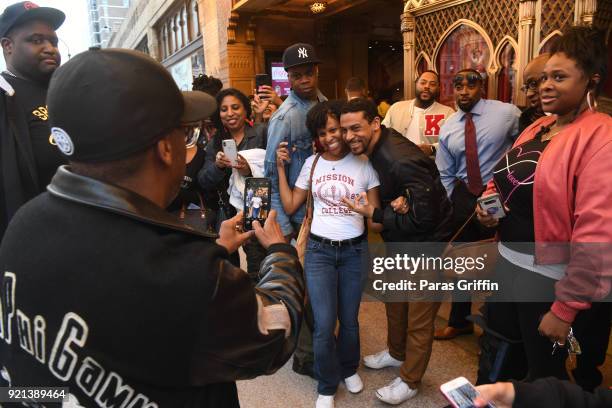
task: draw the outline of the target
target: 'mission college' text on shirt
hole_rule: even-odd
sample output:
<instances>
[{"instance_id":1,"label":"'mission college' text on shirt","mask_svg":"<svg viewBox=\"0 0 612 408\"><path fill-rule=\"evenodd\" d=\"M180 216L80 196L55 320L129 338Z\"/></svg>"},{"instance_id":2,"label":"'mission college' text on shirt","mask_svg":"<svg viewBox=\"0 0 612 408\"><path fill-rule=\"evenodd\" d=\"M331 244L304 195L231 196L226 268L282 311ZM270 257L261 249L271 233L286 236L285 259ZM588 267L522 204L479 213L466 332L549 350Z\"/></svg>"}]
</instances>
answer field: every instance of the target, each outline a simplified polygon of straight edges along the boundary
<instances>
[{"instance_id":1,"label":"'mission college' text on shirt","mask_svg":"<svg viewBox=\"0 0 612 408\"><path fill-rule=\"evenodd\" d=\"M344 196L353 201L358 194L379 186L379 180L377 175L366 156L362 155L358 156L349 153L341 160L329 161L320 157L314 169L312 191L314 203L314 214L311 229L313 234L330 239L341 240L357 237L363 234L365 228L363 217L349 209L341 200ZM297 180L295 186L304 190L308 190L310 172L315 156L311 156L306 160Z\"/></svg>"}]
</instances>

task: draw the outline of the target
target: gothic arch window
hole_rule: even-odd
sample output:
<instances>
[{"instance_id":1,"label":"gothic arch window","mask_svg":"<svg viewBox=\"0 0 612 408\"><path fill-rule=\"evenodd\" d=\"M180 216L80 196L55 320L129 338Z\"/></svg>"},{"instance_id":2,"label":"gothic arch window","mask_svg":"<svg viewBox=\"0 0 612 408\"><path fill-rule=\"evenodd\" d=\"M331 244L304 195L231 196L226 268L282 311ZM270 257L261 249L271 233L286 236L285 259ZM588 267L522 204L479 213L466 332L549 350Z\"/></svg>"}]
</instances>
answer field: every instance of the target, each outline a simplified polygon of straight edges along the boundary
<instances>
[{"instance_id":1,"label":"gothic arch window","mask_svg":"<svg viewBox=\"0 0 612 408\"><path fill-rule=\"evenodd\" d=\"M491 60L491 53L490 40L486 39L479 31L467 24L461 23L451 30L438 48L438 52L436 55L436 64L440 79L440 102L449 106L455 106L453 83L453 79L456 73L463 69L470 68L480 72L484 79L485 93L487 86L488 78L487 69Z\"/></svg>"},{"instance_id":2,"label":"gothic arch window","mask_svg":"<svg viewBox=\"0 0 612 408\"><path fill-rule=\"evenodd\" d=\"M425 71L432 69L429 57L423 52L421 52L417 57L416 62L415 79L417 78Z\"/></svg>"},{"instance_id":3,"label":"gothic arch window","mask_svg":"<svg viewBox=\"0 0 612 408\"><path fill-rule=\"evenodd\" d=\"M516 51L513 45L509 40L502 47L498 56L498 62L499 70L497 74L497 99L504 102L510 103L514 103L515 90L516 84L516 71L515 67L516 57Z\"/></svg>"},{"instance_id":4,"label":"gothic arch window","mask_svg":"<svg viewBox=\"0 0 612 408\"><path fill-rule=\"evenodd\" d=\"M562 35L561 31L557 30L547 36L541 43L540 45L538 54L549 53L556 42Z\"/></svg>"}]
</instances>

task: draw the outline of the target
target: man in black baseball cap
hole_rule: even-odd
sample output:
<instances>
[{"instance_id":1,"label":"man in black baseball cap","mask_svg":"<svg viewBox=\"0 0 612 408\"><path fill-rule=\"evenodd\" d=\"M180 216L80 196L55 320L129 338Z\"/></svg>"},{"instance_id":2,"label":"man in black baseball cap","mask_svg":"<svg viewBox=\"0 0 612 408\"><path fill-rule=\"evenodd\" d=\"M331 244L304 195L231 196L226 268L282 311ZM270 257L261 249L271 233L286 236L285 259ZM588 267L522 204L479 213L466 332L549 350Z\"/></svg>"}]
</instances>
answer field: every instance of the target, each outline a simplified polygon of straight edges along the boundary
<instances>
[{"instance_id":1,"label":"man in black baseball cap","mask_svg":"<svg viewBox=\"0 0 612 408\"><path fill-rule=\"evenodd\" d=\"M40 385L68 387L74 406L161 406L239 407L235 380L273 373L288 360L295 346L301 321L304 285L296 250L285 242L272 210L264 226L254 223L254 230L243 234L237 227L241 214L222 224L219 236L190 228L165 210L178 191L185 170L186 148L197 125L215 111L216 103L210 95L198 91L181 93L166 68L145 54L131 50L99 49L81 53L56 71L50 84L48 99L51 127L58 148L71 164L59 168L47 191L23 206L10 223L0 249L0 299L6 311L0 344L0 367L12 386ZM227 257L254 234L268 253L261 265L261 282L254 288L245 272L231 265ZM18 319L11 316L16 309L24 311Z\"/></svg>"},{"instance_id":2,"label":"man in black baseball cap","mask_svg":"<svg viewBox=\"0 0 612 408\"><path fill-rule=\"evenodd\" d=\"M305 43L297 43L289 47L284 51L282 59L284 67L288 74L288 79L291 85L291 91L288 97L270 119L268 130L268 138L265 162L265 174L272 179L272 196L271 207L277 211L279 222L288 242L297 233L304 217L304 205L292 215L286 215L280 198L278 175L276 167L276 151L282 141L287 144L291 153L291 161L287 164L286 173L289 186L293 188L302 167L306 159L313 154L312 143L312 137L306 127L306 117L309 110L317 103L328 99L318 90L318 66L321 62L317 56L312 45ZM293 368L296 372L314 377L313 365L312 336L310 328L304 325L296 353L293 362Z\"/></svg>"},{"instance_id":3,"label":"man in black baseball cap","mask_svg":"<svg viewBox=\"0 0 612 408\"><path fill-rule=\"evenodd\" d=\"M0 239L3 234L7 224L20 206L44 190L58 167L65 162L55 146L48 127L48 115L45 101L49 79L61 62L55 30L63 23L65 16L63 12L54 8L40 7L33 3L27 1L14 4L6 8L0 16L0 40L7 68L0 76L0 171L2 175L0 183Z\"/></svg>"}]
</instances>

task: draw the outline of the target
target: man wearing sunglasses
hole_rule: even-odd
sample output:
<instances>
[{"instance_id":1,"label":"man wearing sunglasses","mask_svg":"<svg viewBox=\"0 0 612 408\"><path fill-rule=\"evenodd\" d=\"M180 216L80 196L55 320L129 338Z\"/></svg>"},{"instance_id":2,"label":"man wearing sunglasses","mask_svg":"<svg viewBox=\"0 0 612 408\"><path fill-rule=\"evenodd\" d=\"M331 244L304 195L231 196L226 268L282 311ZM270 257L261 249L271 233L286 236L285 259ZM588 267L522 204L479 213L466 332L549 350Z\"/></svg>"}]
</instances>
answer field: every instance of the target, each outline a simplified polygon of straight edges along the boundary
<instances>
[{"instance_id":1,"label":"man wearing sunglasses","mask_svg":"<svg viewBox=\"0 0 612 408\"><path fill-rule=\"evenodd\" d=\"M66 388L73 406L238 408L236 381L274 372L285 364L294 350L301 321L305 289L296 249L285 242L273 210L263 226L254 221L253 231L243 232L238 227L242 214L222 223L218 236L189 227L164 209L178 192L185 173L186 143L195 139L190 125L208 117L217 109L215 99L202 92L181 92L169 72L158 62L141 52L121 49L94 49L77 55L54 73L48 91L49 119L57 147L70 163L58 169L47 190L22 207L12 220L0 247L0 300L2 318L0 328L0 386L43 385ZM245 272L229 263L229 255L253 235L268 252L260 265L261 280L254 286Z\"/></svg>"},{"instance_id":2,"label":"man wearing sunglasses","mask_svg":"<svg viewBox=\"0 0 612 408\"><path fill-rule=\"evenodd\" d=\"M7 68L0 76L0 175L0 239L8 223L19 207L32 198L45 190L58 166L65 163L50 135L46 102L48 84L52 74L60 64L61 59L58 47L58 38L55 32L65 19L64 13L54 8L40 7L30 1L9 5L0 16L0 39Z\"/></svg>"},{"instance_id":3,"label":"man wearing sunglasses","mask_svg":"<svg viewBox=\"0 0 612 408\"><path fill-rule=\"evenodd\" d=\"M479 72L472 69L465 69L458 72L453 80L455 100L459 110L445 122L440 131L439 147L436 157L436 164L440 172L441 180L453 205L453 222L455 232L473 215L477 199L490 179L495 165L519 134L519 119L521 112L516 106L495 100L484 99L483 79ZM465 319L471 312L471 304L468 297L463 293L455 292L448 326L436 331L435 338L439 340L451 339L459 335L473 333L473 325ZM456 242L473 242L492 236L493 232L481 230L474 216L458 238Z\"/></svg>"},{"instance_id":4,"label":"man wearing sunglasses","mask_svg":"<svg viewBox=\"0 0 612 408\"><path fill-rule=\"evenodd\" d=\"M531 124L544 115L540 98L539 90L540 80L544 66L550 57L550 54L546 53L540 55L529 62L525 68L523 73L524 83L520 90L526 94L528 105L521 115L519 123L519 134Z\"/></svg>"}]
</instances>

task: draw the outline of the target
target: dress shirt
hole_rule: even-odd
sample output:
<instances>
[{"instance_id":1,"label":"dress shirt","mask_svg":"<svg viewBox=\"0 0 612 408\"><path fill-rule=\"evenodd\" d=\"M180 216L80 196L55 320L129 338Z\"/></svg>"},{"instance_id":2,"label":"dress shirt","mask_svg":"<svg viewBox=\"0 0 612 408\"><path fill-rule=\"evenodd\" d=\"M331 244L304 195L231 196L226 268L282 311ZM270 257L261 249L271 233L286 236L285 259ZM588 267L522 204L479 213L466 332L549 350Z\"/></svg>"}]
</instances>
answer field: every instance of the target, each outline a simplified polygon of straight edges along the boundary
<instances>
[{"instance_id":1,"label":"dress shirt","mask_svg":"<svg viewBox=\"0 0 612 408\"><path fill-rule=\"evenodd\" d=\"M476 131L476 135L479 165L482 179L484 184L492 179L494 166L510 147L519 134L519 119L521 112L516 106L495 100L481 99L471 110ZM436 164L440 173L442 182L450 198L454 187L455 180L459 179L467 184L467 172L465 150L465 112L459 110L445 121L440 130L439 146L436 156Z\"/></svg>"}]
</instances>

